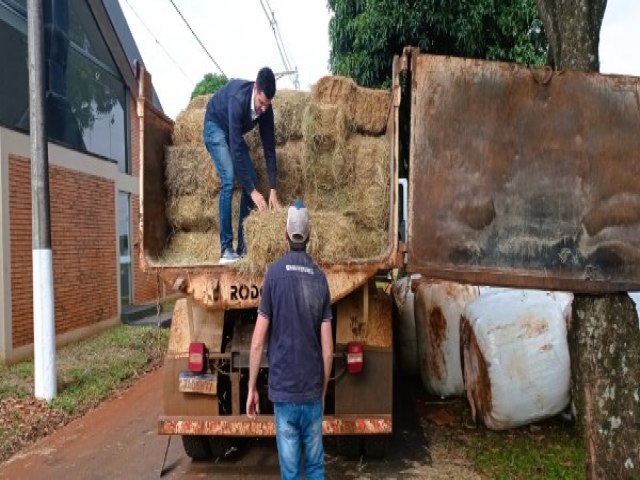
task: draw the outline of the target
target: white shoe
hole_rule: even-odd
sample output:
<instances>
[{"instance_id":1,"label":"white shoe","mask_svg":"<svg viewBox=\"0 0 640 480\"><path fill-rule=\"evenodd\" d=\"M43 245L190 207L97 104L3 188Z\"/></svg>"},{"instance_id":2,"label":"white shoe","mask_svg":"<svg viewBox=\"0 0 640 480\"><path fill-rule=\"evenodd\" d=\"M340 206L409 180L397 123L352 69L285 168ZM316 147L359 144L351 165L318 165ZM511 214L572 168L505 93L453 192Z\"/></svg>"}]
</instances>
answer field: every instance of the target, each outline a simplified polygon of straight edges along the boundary
<instances>
[{"instance_id":1,"label":"white shoe","mask_svg":"<svg viewBox=\"0 0 640 480\"><path fill-rule=\"evenodd\" d=\"M240 256L234 251L230 248L226 248L222 253L222 254L219 260L219 264L228 264L233 263L239 260Z\"/></svg>"}]
</instances>

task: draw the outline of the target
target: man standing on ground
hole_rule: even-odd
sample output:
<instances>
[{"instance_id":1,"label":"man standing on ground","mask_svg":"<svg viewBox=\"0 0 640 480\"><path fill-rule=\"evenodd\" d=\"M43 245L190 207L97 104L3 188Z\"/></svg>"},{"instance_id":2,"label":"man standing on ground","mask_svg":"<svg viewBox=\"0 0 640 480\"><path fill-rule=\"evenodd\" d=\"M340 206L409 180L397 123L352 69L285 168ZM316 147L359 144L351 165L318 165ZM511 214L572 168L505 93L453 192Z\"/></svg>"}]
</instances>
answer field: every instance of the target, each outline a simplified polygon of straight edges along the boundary
<instances>
[{"instance_id":1,"label":"man standing on ground","mask_svg":"<svg viewBox=\"0 0 640 480\"><path fill-rule=\"evenodd\" d=\"M240 80L232 80L212 96L207 105L204 121L203 134L205 144L220 178L219 211L219 228L221 248L220 264L236 262L245 251L242 223L254 206L261 210L267 206L265 199L257 189L257 175L243 136L258 124L266 163L270 187L269 206L273 208L279 206L276 191L276 168L274 119L271 101L276 92L275 76L270 68L264 67L259 71L255 82ZM232 212L232 198L234 183L236 176L242 188L239 218L237 251L233 249Z\"/></svg>"},{"instance_id":2,"label":"man standing on ground","mask_svg":"<svg viewBox=\"0 0 640 480\"><path fill-rule=\"evenodd\" d=\"M277 445L282 479L300 479L301 450L304 450L304 470L307 479L324 479L324 454L322 440L322 420L325 396L331 370L333 353L332 316L328 283L324 274L305 251L310 233L309 213L300 200L288 209L286 235L290 248L289 252L270 266L265 276L257 319L252 339L250 355L250 371L246 412L252 419L259 411L259 396L255 386L265 341L268 337L269 381L269 398L274 404Z\"/></svg>"}]
</instances>

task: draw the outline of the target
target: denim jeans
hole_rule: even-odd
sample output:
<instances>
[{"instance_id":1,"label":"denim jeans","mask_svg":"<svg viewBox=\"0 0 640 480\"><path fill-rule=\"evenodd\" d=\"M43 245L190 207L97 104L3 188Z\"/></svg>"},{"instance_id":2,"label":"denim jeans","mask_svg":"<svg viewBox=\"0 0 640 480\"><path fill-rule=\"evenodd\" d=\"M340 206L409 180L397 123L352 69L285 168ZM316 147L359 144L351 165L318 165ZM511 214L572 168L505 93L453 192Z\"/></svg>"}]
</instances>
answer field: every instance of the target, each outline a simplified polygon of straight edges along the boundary
<instances>
[{"instance_id":1,"label":"denim jeans","mask_svg":"<svg viewBox=\"0 0 640 480\"><path fill-rule=\"evenodd\" d=\"M278 402L274 403L274 407L276 430L276 439L282 479L285 480L301 478L300 474L301 454L304 450L304 466L305 478L309 480L324 479L324 455L322 433L322 401L303 403L284 403Z\"/></svg>"},{"instance_id":2,"label":"denim jeans","mask_svg":"<svg viewBox=\"0 0 640 480\"><path fill-rule=\"evenodd\" d=\"M232 210L232 201L234 182L234 173L233 162L224 129L212 121L205 121L203 132L203 139L220 179L219 208L219 227L221 252L228 248L233 249ZM240 203L238 231L238 252L242 253L244 249L243 221L254 206L250 193L243 190ZM249 173L253 183L257 185L257 174L249 159Z\"/></svg>"}]
</instances>

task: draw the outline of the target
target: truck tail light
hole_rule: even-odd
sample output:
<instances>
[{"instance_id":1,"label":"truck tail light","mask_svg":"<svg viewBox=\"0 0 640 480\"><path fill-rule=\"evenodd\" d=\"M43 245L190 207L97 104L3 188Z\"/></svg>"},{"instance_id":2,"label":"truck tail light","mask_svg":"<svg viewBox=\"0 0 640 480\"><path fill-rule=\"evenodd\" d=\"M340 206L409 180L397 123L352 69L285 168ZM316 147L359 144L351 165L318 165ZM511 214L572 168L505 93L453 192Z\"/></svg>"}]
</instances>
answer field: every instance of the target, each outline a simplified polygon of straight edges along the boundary
<instances>
[{"instance_id":1,"label":"truck tail light","mask_svg":"<svg viewBox=\"0 0 640 480\"><path fill-rule=\"evenodd\" d=\"M189 370L194 373L202 373L205 371L206 349L206 345L202 342L191 342L189 346L188 367Z\"/></svg>"},{"instance_id":2,"label":"truck tail light","mask_svg":"<svg viewBox=\"0 0 640 480\"><path fill-rule=\"evenodd\" d=\"M361 372L363 368L363 348L361 342L350 342L347 346L346 355L347 353L347 369L350 374L357 374Z\"/></svg>"}]
</instances>

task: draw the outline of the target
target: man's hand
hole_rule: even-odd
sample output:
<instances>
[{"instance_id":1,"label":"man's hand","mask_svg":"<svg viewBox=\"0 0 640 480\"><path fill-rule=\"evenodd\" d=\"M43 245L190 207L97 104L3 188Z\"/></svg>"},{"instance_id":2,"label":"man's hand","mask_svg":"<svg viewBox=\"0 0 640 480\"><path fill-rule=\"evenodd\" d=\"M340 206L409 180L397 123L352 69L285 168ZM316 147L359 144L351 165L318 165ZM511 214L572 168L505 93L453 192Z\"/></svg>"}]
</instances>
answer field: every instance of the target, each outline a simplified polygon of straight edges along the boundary
<instances>
[{"instance_id":1,"label":"man's hand","mask_svg":"<svg viewBox=\"0 0 640 480\"><path fill-rule=\"evenodd\" d=\"M275 209L279 207L280 205L277 197L277 193L275 189L270 189L269 202L269 206L271 209Z\"/></svg>"},{"instance_id":2,"label":"man's hand","mask_svg":"<svg viewBox=\"0 0 640 480\"><path fill-rule=\"evenodd\" d=\"M253 389L249 389L249 392L247 398L246 409L246 413L249 418L254 419L256 415L260 413L259 404L259 395L257 391L254 387Z\"/></svg>"},{"instance_id":3,"label":"man's hand","mask_svg":"<svg viewBox=\"0 0 640 480\"><path fill-rule=\"evenodd\" d=\"M258 210L262 210L266 208L267 206L266 202L262 194L255 189L250 194L251 198L258 209Z\"/></svg>"}]
</instances>

